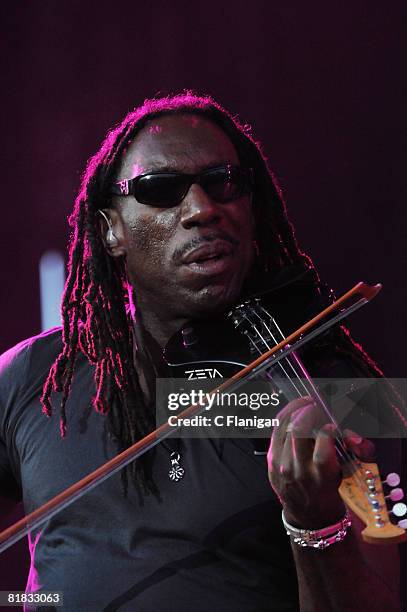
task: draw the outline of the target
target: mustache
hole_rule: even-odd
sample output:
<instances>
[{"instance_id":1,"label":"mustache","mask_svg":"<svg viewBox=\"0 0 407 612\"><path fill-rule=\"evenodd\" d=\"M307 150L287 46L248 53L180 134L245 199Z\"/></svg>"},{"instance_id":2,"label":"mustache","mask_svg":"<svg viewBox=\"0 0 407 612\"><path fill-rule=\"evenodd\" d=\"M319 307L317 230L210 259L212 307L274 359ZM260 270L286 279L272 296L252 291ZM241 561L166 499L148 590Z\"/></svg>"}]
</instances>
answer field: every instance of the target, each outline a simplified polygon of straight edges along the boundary
<instances>
[{"instance_id":1,"label":"mustache","mask_svg":"<svg viewBox=\"0 0 407 612\"><path fill-rule=\"evenodd\" d=\"M230 245L237 246L240 242L225 231L218 231L215 233L211 233L193 238L189 241L180 247L175 250L172 257L175 262L181 261L184 255L189 252L199 247L204 244L212 242L219 239L223 240L232 244Z\"/></svg>"}]
</instances>

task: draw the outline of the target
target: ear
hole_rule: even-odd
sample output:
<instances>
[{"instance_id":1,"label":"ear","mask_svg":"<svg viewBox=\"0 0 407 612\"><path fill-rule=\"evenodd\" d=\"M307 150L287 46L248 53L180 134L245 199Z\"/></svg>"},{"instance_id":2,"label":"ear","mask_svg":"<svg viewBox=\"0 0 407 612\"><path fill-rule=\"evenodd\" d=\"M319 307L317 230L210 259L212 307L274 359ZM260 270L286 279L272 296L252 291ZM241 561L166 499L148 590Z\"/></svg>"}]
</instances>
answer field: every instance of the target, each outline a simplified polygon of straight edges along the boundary
<instances>
[{"instance_id":1,"label":"ear","mask_svg":"<svg viewBox=\"0 0 407 612\"><path fill-rule=\"evenodd\" d=\"M122 257L126 256L126 250L124 244L124 234L120 216L117 210L112 208L101 209L98 215L99 217L99 228L102 241L108 254L113 257ZM113 246L108 244L106 239L109 229L111 229L115 238L117 239L117 244Z\"/></svg>"}]
</instances>

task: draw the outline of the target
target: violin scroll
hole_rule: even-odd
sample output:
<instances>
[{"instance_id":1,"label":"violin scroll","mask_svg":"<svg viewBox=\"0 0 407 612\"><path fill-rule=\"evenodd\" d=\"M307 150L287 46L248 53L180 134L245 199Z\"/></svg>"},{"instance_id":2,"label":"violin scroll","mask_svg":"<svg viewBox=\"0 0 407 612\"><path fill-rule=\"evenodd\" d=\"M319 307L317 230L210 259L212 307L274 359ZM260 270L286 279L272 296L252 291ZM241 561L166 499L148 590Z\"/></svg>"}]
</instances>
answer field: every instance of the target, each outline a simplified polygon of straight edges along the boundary
<instances>
[{"instance_id":1,"label":"violin scroll","mask_svg":"<svg viewBox=\"0 0 407 612\"><path fill-rule=\"evenodd\" d=\"M382 482L377 464L357 461L351 474L345 475L339 488L339 492L343 500L350 509L365 523L366 527L362 532L362 536L365 541L372 544L378 544L399 543L407 541L407 519L402 520L396 525L391 522L389 514L392 514L397 517L403 516L407 511L407 506L399 501L404 495L401 489L395 489L388 495L384 496L383 484L393 486L401 481L396 474L389 474L386 480ZM391 511L387 510L386 498L397 502Z\"/></svg>"}]
</instances>

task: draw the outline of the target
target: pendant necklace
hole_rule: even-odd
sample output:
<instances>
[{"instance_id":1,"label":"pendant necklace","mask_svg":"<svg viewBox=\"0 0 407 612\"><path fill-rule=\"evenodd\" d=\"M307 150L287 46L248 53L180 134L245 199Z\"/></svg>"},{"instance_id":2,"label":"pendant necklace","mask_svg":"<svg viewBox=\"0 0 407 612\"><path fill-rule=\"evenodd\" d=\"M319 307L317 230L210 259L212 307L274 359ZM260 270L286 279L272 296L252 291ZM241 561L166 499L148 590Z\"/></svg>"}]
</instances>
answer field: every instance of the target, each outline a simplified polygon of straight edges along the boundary
<instances>
[{"instance_id":1,"label":"pendant necklace","mask_svg":"<svg viewBox=\"0 0 407 612\"><path fill-rule=\"evenodd\" d=\"M184 477L185 473L185 468L181 465L182 457L180 452L180 440L177 440L175 444L170 444L166 441L162 441L162 444L166 450L170 453L170 468L168 471L168 478L173 482L178 482Z\"/></svg>"}]
</instances>

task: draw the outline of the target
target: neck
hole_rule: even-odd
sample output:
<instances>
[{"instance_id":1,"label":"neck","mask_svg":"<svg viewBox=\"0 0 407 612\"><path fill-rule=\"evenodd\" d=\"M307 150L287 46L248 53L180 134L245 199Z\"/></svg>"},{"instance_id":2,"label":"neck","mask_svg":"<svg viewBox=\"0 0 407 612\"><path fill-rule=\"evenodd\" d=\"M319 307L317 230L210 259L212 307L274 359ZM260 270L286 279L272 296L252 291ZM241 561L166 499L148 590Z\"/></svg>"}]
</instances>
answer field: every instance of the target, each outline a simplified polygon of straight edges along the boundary
<instances>
[{"instance_id":1,"label":"neck","mask_svg":"<svg viewBox=\"0 0 407 612\"><path fill-rule=\"evenodd\" d=\"M187 320L186 318L173 319L169 320L164 320L153 311L142 310L138 308L134 319L135 323L136 336L137 342L146 342L148 347L152 346L156 349L163 350L170 338L186 324Z\"/></svg>"},{"instance_id":2,"label":"neck","mask_svg":"<svg viewBox=\"0 0 407 612\"><path fill-rule=\"evenodd\" d=\"M164 314L159 307L155 308L153 304L147 304L140 298L140 292L135 292L133 288L129 293L130 308L134 323L134 327L136 342L140 349L146 342L148 346L152 345L157 349L163 350L170 338L185 325L187 321L187 317L169 317ZM136 300L135 294L138 296Z\"/></svg>"},{"instance_id":3,"label":"neck","mask_svg":"<svg viewBox=\"0 0 407 612\"><path fill-rule=\"evenodd\" d=\"M135 341L134 352L134 362L146 403L150 403L155 396L155 386L157 378L167 378L169 373L168 367L163 358L163 350L169 339L182 325L181 321L179 325L163 325L159 318L155 317L153 313L149 312L147 317L143 315L138 307L133 317L134 324L133 328Z\"/></svg>"}]
</instances>

